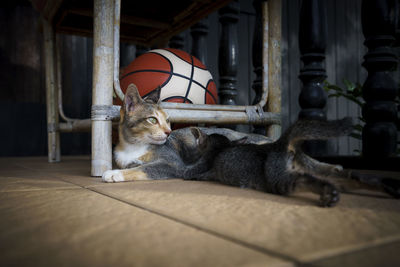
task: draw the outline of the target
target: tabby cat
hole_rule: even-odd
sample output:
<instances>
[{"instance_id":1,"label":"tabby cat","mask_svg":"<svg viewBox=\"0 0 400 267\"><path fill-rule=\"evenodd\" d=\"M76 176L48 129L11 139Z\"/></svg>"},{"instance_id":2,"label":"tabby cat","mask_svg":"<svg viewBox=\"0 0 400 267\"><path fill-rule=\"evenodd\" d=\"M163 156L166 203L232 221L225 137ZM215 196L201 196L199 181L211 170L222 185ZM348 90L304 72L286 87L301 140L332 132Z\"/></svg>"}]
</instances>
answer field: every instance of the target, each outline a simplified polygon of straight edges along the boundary
<instances>
[{"instance_id":1,"label":"tabby cat","mask_svg":"<svg viewBox=\"0 0 400 267\"><path fill-rule=\"evenodd\" d=\"M351 118L346 118L341 120L327 121L299 120L294 124L275 142L261 145L253 144L241 144L240 140L232 142L224 136L217 134L206 135L200 132L202 136L200 145L203 149L202 155L195 163L184 170L184 179L191 179L211 181L215 181L244 188L250 188L276 194L287 195L297 190L311 191L320 195L320 205L324 207L334 206L339 200L339 191L350 191L356 189L367 189L385 192L396 198L400 198L400 180L373 176L345 170L340 165L332 165L320 162L308 156L302 151L301 146L305 140L326 139L350 133L352 129Z\"/></svg>"},{"instance_id":2,"label":"tabby cat","mask_svg":"<svg viewBox=\"0 0 400 267\"><path fill-rule=\"evenodd\" d=\"M119 136L119 142L115 148L114 153L114 158L115 164L121 169L106 171L102 177L103 181L108 182L116 182L153 179L183 178L182 174L187 166L197 161L201 156L202 152L199 146L199 138L203 138L198 129L193 127L176 130L171 132L168 116L159 105L160 89L158 88L142 99L135 85L131 84L127 89L122 107L120 111L120 120L118 132ZM228 137L233 140L241 138L246 135L227 129L209 129L203 128L204 133L211 133L216 132ZM267 138L256 135L248 135L249 142L272 142Z\"/></svg>"}]
</instances>

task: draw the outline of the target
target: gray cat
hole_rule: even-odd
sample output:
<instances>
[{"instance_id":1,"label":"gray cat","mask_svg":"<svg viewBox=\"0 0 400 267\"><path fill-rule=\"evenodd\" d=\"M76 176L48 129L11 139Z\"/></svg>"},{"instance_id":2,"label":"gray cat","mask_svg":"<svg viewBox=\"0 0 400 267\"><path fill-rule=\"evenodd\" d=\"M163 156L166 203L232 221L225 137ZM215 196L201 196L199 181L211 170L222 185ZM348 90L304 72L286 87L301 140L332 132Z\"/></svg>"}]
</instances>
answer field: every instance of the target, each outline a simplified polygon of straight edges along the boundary
<instances>
[{"instance_id":1,"label":"gray cat","mask_svg":"<svg viewBox=\"0 0 400 267\"><path fill-rule=\"evenodd\" d=\"M352 128L351 119L347 118L341 120L327 121L299 120L286 131L277 142L260 145L254 144L241 144L245 139L232 142L224 136L217 134L207 135L200 132L198 138L200 142L199 147L203 150L202 157L184 171L184 179L215 181L244 188L250 188L280 195L288 195L297 190L304 190L313 192L320 195L320 205L324 207L334 206L339 200L339 191L349 191L353 189L362 188L383 191L396 198L400 198L400 180L378 177L345 170L340 166L323 163L311 158L302 151L301 146L305 140L326 139L348 134Z\"/></svg>"}]
</instances>

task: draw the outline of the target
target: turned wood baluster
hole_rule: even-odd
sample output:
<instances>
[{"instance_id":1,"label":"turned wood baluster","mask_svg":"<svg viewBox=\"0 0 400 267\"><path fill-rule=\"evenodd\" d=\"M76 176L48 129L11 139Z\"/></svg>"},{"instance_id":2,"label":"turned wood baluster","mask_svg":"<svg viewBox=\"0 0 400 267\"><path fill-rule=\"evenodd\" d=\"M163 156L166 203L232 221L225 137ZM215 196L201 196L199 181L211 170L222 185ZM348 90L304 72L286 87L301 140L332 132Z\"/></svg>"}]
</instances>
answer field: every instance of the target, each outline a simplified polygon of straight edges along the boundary
<instances>
[{"instance_id":1,"label":"turned wood baluster","mask_svg":"<svg viewBox=\"0 0 400 267\"><path fill-rule=\"evenodd\" d=\"M324 6L324 1L314 0L303 0L300 12L299 39L299 44L303 65L300 71L299 77L303 84L299 98L299 102L302 109L299 114L299 118L314 119L327 119L324 110L327 100L327 96L323 88L323 81L327 78L324 64L327 35L326 14L326 10Z\"/></svg>"},{"instance_id":2,"label":"turned wood baluster","mask_svg":"<svg viewBox=\"0 0 400 267\"><path fill-rule=\"evenodd\" d=\"M184 46L185 42L184 41L184 37L183 33L180 33L172 37L169 41L168 45L170 48L181 49L179 50L184 50Z\"/></svg>"},{"instance_id":3,"label":"turned wood baluster","mask_svg":"<svg viewBox=\"0 0 400 267\"><path fill-rule=\"evenodd\" d=\"M149 48L144 46L138 45L136 47L136 55L135 53L136 58L145 53L150 50L149 49Z\"/></svg>"},{"instance_id":4,"label":"turned wood baluster","mask_svg":"<svg viewBox=\"0 0 400 267\"><path fill-rule=\"evenodd\" d=\"M303 84L299 97L299 102L301 109L299 115L299 119L309 119L326 120L326 115L324 108L327 102L327 95L323 88L323 82L327 77L324 64L327 35L326 10L324 1L316 0L303 0L300 12L299 37L299 45L303 66L301 67L299 77ZM304 149L315 156L325 154L327 150L327 141L309 141L304 144Z\"/></svg>"},{"instance_id":5,"label":"turned wood baluster","mask_svg":"<svg viewBox=\"0 0 400 267\"><path fill-rule=\"evenodd\" d=\"M368 70L368 75L363 86L363 97L365 101L362 111L363 116L366 121L362 134L363 155L367 158L379 161L395 153L397 144L397 131L395 123L397 119L397 108L395 102L398 88L392 76L397 64L397 59L392 46L395 40L395 8L396 2L392 0L363 0L362 5L362 22L363 32L365 39L364 45L369 49L364 58L363 66Z\"/></svg>"},{"instance_id":6,"label":"turned wood baluster","mask_svg":"<svg viewBox=\"0 0 400 267\"><path fill-rule=\"evenodd\" d=\"M235 98L237 94L236 90L238 61L238 29L237 25L239 17L239 5L238 1L234 1L219 10L219 20L221 24L221 34L219 44L219 55L218 59L219 79L220 84L219 91L220 103L226 105L235 105Z\"/></svg>"},{"instance_id":7,"label":"turned wood baluster","mask_svg":"<svg viewBox=\"0 0 400 267\"><path fill-rule=\"evenodd\" d=\"M192 38L192 45L191 54L200 60L203 64L207 66L207 49L206 38L208 34L208 27L206 19L205 19L201 21L192 26L190 31Z\"/></svg>"},{"instance_id":8,"label":"turned wood baluster","mask_svg":"<svg viewBox=\"0 0 400 267\"><path fill-rule=\"evenodd\" d=\"M252 58L253 70L256 76L255 80L253 82L252 88L255 92L255 97L252 103L254 105L260 102L262 96L263 84L263 53L262 55L263 47L263 30L262 5L265 0L254 0L253 4L256 14L255 22L253 39L252 48ZM266 131L265 126L254 126L253 133L261 134L265 135Z\"/></svg>"}]
</instances>

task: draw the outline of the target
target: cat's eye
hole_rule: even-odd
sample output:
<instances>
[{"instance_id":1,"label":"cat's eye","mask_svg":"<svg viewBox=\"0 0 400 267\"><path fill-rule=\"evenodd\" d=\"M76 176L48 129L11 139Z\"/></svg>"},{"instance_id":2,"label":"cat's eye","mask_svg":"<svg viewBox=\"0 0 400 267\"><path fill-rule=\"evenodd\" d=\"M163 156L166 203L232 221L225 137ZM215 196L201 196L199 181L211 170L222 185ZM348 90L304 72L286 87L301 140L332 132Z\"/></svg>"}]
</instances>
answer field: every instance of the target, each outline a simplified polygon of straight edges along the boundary
<instances>
[{"instance_id":1,"label":"cat's eye","mask_svg":"<svg viewBox=\"0 0 400 267\"><path fill-rule=\"evenodd\" d=\"M158 122L157 118L153 117L149 117L148 119L147 117L147 121L152 124L156 124Z\"/></svg>"}]
</instances>

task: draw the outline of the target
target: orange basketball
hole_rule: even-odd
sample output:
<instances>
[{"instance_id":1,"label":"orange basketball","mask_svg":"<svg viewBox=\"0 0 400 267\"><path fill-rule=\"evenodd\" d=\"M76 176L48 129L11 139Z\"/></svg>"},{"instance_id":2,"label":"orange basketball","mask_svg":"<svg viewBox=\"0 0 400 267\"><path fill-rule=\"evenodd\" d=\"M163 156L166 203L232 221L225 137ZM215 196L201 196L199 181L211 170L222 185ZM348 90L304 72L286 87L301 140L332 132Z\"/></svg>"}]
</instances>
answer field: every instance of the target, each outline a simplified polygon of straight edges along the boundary
<instances>
[{"instance_id":1,"label":"orange basketball","mask_svg":"<svg viewBox=\"0 0 400 267\"><path fill-rule=\"evenodd\" d=\"M158 49L152 50L138 57L127 66L121 73L120 83L122 91L125 92L129 84L133 83L138 87L140 95L144 97L159 86L161 87L161 93L160 97L162 101L199 104L218 104L218 98L216 86L211 74L204 65L195 57L181 50L169 48L164 49ZM117 103L115 104L121 104L121 100Z\"/></svg>"}]
</instances>

